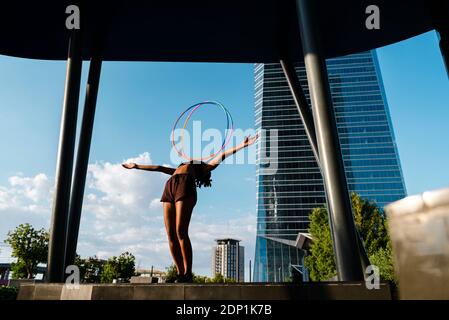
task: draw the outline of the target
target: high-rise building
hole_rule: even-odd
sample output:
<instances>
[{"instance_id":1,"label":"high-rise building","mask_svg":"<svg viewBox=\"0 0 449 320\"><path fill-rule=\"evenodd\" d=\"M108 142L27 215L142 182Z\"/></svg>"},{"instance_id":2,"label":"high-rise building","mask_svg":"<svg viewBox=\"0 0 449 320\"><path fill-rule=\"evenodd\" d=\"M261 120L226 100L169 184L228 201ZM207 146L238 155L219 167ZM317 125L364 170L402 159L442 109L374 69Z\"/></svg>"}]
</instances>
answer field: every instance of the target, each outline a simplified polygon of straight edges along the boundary
<instances>
[{"instance_id":1,"label":"high-rise building","mask_svg":"<svg viewBox=\"0 0 449 320\"><path fill-rule=\"evenodd\" d=\"M323 206L326 200L322 177L283 73L280 64L256 64L255 69L255 116L257 129L277 130L277 150L268 150L269 146L259 144L257 174L257 233L254 272L254 281L284 281L292 277L292 270L298 270L306 275L303 269L303 252L295 247L298 234L307 233L310 212L314 208ZM349 191L356 192L363 197L374 201L381 207L406 196L406 191L382 80L375 50L327 60L329 80ZM304 64L295 64L296 70L309 103L309 95ZM271 161L275 161L277 165L270 164L269 168L264 167L260 159L269 153Z\"/></svg>"},{"instance_id":2,"label":"high-rise building","mask_svg":"<svg viewBox=\"0 0 449 320\"><path fill-rule=\"evenodd\" d=\"M223 275L224 278L229 279L233 279L239 282L244 282L244 247L239 245L240 240L227 238L225 239L216 239L217 244L213 247L212 262L212 276L219 274Z\"/></svg>"}]
</instances>

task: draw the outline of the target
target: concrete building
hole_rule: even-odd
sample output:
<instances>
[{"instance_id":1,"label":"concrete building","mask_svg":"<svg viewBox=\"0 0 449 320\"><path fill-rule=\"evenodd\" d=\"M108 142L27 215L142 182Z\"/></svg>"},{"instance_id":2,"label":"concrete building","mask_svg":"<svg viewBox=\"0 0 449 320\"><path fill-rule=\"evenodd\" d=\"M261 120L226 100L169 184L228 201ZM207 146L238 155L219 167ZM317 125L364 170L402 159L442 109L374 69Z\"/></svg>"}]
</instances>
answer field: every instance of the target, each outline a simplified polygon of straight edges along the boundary
<instances>
[{"instance_id":1,"label":"concrete building","mask_svg":"<svg viewBox=\"0 0 449 320\"><path fill-rule=\"evenodd\" d=\"M213 247L212 262L212 278L217 274L222 274L224 278L233 279L239 282L244 282L244 247L239 244L240 240L227 238L225 239L216 239L217 245Z\"/></svg>"}]
</instances>

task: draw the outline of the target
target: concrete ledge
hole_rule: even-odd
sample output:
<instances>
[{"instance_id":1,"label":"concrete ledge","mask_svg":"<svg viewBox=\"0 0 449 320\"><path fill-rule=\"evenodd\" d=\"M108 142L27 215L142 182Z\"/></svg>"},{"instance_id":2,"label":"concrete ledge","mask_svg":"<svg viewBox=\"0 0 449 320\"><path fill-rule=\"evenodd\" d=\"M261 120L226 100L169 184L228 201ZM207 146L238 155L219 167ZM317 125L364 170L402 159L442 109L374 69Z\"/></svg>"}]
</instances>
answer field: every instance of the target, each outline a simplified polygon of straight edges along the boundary
<instances>
[{"instance_id":1,"label":"concrete ledge","mask_svg":"<svg viewBox=\"0 0 449 320\"><path fill-rule=\"evenodd\" d=\"M379 289L368 290L363 282L342 283L338 282L330 283L283 284L277 283L216 284L82 284L77 287L61 284L24 284L20 288L17 300L392 300L389 283L382 283Z\"/></svg>"}]
</instances>

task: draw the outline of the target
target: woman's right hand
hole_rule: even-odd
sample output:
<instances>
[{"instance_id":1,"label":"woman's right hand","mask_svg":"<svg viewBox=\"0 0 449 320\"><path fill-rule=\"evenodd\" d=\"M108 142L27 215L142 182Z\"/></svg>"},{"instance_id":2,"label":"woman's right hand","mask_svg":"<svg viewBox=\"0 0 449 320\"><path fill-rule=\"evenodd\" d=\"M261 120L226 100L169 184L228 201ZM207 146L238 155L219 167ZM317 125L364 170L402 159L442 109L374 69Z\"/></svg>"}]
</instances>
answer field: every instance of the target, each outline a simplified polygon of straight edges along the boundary
<instances>
[{"instance_id":1,"label":"woman's right hand","mask_svg":"<svg viewBox=\"0 0 449 320\"><path fill-rule=\"evenodd\" d=\"M121 165L123 166L123 167L127 169L135 169L137 168L137 164L135 163L126 163Z\"/></svg>"}]
</instances>

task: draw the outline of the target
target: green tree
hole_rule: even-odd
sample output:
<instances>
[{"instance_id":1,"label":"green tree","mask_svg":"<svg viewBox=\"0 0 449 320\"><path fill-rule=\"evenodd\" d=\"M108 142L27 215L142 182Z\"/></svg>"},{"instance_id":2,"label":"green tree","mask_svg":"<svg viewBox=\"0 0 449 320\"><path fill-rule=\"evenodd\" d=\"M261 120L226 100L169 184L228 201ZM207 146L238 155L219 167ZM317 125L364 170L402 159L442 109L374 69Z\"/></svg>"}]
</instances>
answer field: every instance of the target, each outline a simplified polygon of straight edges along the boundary
<instances>
[{"instance_id":1,"label":"green tree","mask_svg":"<svg viewBox=\"0 0 449 320\"><path fill-rule=\"evenodd\" d=\"M80 274L80 278L82 282L87 283L100 283L101 279L101 275L103 271L106 261L100 259L95 256L83 259L77 254L75 260L75 265L79 266Z\"/></svg>"},{"instance_id":2,"label":"green tree","mask_svg":"<svg viewBox=\"0 0 449 320\"><path fill-rule=\"evenodd\" d=\"M386 218L374 202L362 199L359 195L352 193L351 198L355 224L363 240L365 248L372 264L379 267L381 278L385 280L390 280L394 275L391 254L391 247ZM329 224L327 208L313 208L310 218L310 223L309 232L311 233L313 240L310 250L310 255L305 258L305 265L309 270L311 279L315 281L321 281L326 280L336 275L336 272L332 241Z\"/></svg>"},{"instance_id":3,"label":"green tree","mask_svg":"<svg viewBox=\"0 0 449 320\"><path fill-rule=\"evenodd\" d=\"M211 279L206 276L204 276L194 275L193 280L194 283L202 284L210 282Z\"/></svg>"},{"instance_id":4,"label":"green tree","mask_svg":"<svg viewBox=\"0 0 449 320\"><path fill-rule=\"evenodd\" d=\"M173 264L166 268L165 279L165 281L172 281L176 279L177 275L177 269L175 265ZM210 279L204 276L198 276L193 273L192 272L193 278L193 282L196 283L205 283Z\"/></svg>"},{"instance_id":5,"label":"green tree","mask_svg":"<svg viewBox=\"0 0 449 320\"><path fill-rule=\"evenodd\" d=\"M225 281L225 279L221 273L217 273L210 281L212 283L224 283Z\"/></svg>"},{"instance_id":6,"label":"green tree","mask_svg":"<svg viewBox=\"0 0 449 320\"><path fill-rule=\"evenodd\" d=\"M127 282L135 273L135 256L128 252L124 252L118 257L115 256L109 259L104 266L103 271L100 278L102 283L111 283L115 279L122 279Z\"/></svg>"},{"instance_id":7,"label":"green tree","mask_svg":"<svg viewBox=\"0 0 449 320\"><path fill-rule=\"evenodd\" d=\"M211 283L235 283L236 281L236 280L229 278L225 278L221 273L217 273L213 278L208 281Z\"/></svg>"},{"instance_id":8,"label":"green tree","mask_svg":"<svg viewBox=\"0 0 449 320\"><path fill-rule=\"evenodd\" d=\"M12 263L11 266L12 278L15 279L30 279L34 278L35 273L36 275L37 270L30 275L29 274L27 270L28 269L25 263L22 259L17 259L17 261Z\"/></svg>"},{"instance_id":9,"label":"green tree","mask_svg":"<svg viewBox=\"0 0 449 320\"><path fill-rule=\"evenodd\" d=\"M177 276L177 269L175 265L173 264L166 268L165 279L165 281L169 282L174 281Z\"/></svg>"},{"instance_id":10,"label":"green tree","mask_svg":"<svg viewBox=\"0 0 449 320\"><path fill-rule=\"evenodd\" d=\"M376 252L370 256L370 263L378 267L381 279L388 281L397 282L395 275L392 254L391 243L389 243L386 248L381 248Z\"/></svg>"},{"instance_id":11,"label":"green tree","mask_svg":"<svg viewBox=\"0 0 449 320\"><path fill-rule=\"evenodd\" d=\"M368 256L375 254L379 249L387 247L390 241L388 233L387 222L383 213L382 213L374 202L363 199L356 193L352 193L351 196L352 207L356 226L363 240Z\"/></svg>"},{"instance_id":12,"label":"green tree","mask_svg":"<svg viewBox=\"0 0 449 320\"><path fill-rule=\"evenodd\" d=\"M233 279L229 279L229 278L225 279L222 274L217 274L212 278L210 278L206 276L195 275L195 273L191 273L193 274L193 282L196 283L200 284L211 283L232 283L237 282ZM177 275L177 271L176 267L173 263L171 266L166 268L165 279L169 281L175 279Z\"/></svg>"},{"instance_id":13,"label":"green tree","mask_svg":"<svg viewBox=\"0 0 449 320\"><path fill-rule=\"evenodd\" d=\"M0 301L7 300L16 300L18 292L18 288L16 287L6 286L0 285Z\"/></svg>"},{"instance_id":14,"label":"green tree","mask_svg":"<svg viewBox=\"0 0 449 320\"><path fill-rule=\"evenodd\" d=\"M310 215L310 222L309 231L313 239L310 250L310 254L305 259L305 265L309 271L310 278L315 281L326 280L336 275L336 271L331 234L330 233L327 209L325 208L314 208Z\"/></svg>"},{"instance_id":15,"label":"green tree","mask_svg":"<svg viewBox=\"0 0 449 320\"><path fill-rule=\"evenodd\" d=\"M17 258L17 262L12 264L12 272L14 278L23 278L30 279L34 277L37 272L37 267L39 263L47 263L48 250L49 234L45 229L36 230L29 224L20 224L14 231L10 231L5 242L11 246L12 250L12 256Z\"/></svg>"}]
</instances>

